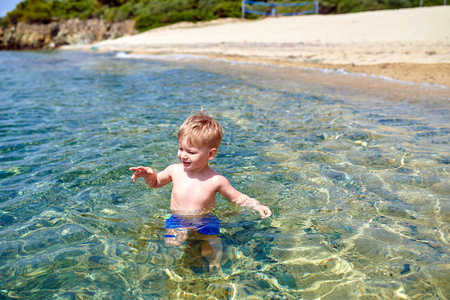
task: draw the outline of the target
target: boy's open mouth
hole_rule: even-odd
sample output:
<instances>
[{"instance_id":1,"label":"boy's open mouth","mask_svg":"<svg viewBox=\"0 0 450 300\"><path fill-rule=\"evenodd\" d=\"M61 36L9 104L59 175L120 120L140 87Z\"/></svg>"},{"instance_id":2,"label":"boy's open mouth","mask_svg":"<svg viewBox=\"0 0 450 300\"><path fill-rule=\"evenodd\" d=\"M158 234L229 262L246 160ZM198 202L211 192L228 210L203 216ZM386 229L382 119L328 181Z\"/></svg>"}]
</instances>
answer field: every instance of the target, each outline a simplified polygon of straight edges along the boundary
<instances>
[{"instance_id":1,"label":"boy's open mouth","mask_svg":"<svg viewBox=\"0 0 450 300\"><path fill-rule=\"evenodd\" d=\"M190 166L191 163L189 162L182 161L183 166L187 167Z\"/></svg>"}]
</instances>

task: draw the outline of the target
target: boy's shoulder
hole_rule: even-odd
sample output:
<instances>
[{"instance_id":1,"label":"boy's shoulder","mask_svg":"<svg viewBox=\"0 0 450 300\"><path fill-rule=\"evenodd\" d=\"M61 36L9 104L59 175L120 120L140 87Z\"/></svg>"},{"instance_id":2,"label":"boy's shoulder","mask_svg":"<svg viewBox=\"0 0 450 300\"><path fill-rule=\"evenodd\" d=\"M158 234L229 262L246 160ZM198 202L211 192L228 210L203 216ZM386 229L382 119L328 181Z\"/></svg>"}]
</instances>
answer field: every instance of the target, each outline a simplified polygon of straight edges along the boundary
<instances>
[{"instance_id":1,"label":"boy's shoulder","mask_svg":"<svg viewBox=\"0 0 450 300\"><path fill-rule=\"evenodd\" d=\"M183 169L183 168L182 164L174 164L170 165L165 169L172 172L176 171L179 172L177 171L182 171Z\"/></svg>"},{"instance_id":2,"label":"boy's shoulder","mask_svg":"<svg viewBox=\"0 0 450 300\"><path fill-rule=\"evenodd\" d=\"M220 183L224 181L228 181L228 179L224 176L219 173L213 169L211 167L211 179L215 180L216 182Z\"/></svg>"}]
</instances>

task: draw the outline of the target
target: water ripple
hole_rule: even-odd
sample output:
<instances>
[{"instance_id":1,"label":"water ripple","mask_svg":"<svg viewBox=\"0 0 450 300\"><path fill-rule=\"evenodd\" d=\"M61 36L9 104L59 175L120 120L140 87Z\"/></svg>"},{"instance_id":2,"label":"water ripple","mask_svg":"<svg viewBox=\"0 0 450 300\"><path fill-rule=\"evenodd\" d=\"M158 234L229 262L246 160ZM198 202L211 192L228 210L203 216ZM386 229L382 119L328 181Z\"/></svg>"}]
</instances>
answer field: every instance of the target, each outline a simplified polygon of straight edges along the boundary
<instances>
[{"instance_id":1,"label":"water ripple","mask_svg":"<svg viewBox=\"0 0 450 300\"><path fill-rule=\"evenodd\" d=\"M8 63L11 69L0 69L0 269L1 297L18 298L204 298L343 299L365 298L388 299L444 299L450 297L447 281L449 250L449 142L448 106L445 99L432 101L408 98L391 101L378 95L355 95L343 89L330 90L320 85L307 86L301 79L306 75L279 68L226 66L218 62L214 64L137 60L113 55L70 52L13 52L1 51L0 65ZM169 247L164 242L164 218L169 208L170 188L151 190L142 183L132 184L128 167L135 165L151 165L157 172L176 161L176 130L185 117L201 107L219 119L226 133L217 158L210 163L216 170L227 176L236 188L268 204L273 209L274 217L263 221L253 212L235 206L218 196L218 215L222 224L220 236L224 249L221 271L211 274L201 254L201 241L191 239L182 247Z\"/></svg>"}]
</instances>

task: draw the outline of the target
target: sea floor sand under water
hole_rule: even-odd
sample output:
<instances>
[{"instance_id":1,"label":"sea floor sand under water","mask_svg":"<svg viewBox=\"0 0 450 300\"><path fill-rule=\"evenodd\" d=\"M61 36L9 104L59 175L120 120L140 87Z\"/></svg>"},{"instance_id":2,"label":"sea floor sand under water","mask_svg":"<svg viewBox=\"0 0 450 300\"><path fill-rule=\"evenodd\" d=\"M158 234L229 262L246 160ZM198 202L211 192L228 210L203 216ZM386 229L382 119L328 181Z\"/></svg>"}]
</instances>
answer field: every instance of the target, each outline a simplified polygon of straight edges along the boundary
<instances>
[{"instance_id":1,"label":"sea floor sand under water","mask_svg":"<svg viewBox=\"0 0 450 300\"><path fill-rule=\"evenodd\" d=\"M0 52L0 134L2 138L0 149L0 296L9 299L53 298L230 299L449 299L449 189L450 137L448 88L402 82L356 74L192 58L171 59L64 51L49 52ZM202 242L192 237L181 247L164 244L164 219L169 211L170 186L151 190L143 182L131 183L129 167L139 165L150 166L158 172L176 161L176 133L183 119L201 107L219 120L224 129L224 138L217 157L210 163L213 168L227 177L237 189L269 205L274 213L270 219L261 220L257 213L237 206L218 196L216 214L221 223L220 237L224 250L221 269L211 272L201 252Z\"/></svg>"}]
</instances>

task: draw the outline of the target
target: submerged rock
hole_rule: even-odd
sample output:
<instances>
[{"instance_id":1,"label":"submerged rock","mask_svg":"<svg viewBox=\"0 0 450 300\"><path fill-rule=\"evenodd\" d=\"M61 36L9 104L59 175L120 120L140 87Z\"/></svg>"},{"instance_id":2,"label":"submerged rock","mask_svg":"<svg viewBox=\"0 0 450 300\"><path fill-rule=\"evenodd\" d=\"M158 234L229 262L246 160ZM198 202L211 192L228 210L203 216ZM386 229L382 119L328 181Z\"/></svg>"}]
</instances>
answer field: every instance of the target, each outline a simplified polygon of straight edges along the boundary
<instances>
[{"instance_id":1,"label":"submerged rock","mask_svg":"<svg viewBox=\"0 0 450 300\"><path fill-rule=\"evenodd\" d=\"M15 217L9 214L4 214L0 216L0 226L5 226L10 225L14 223L16 219Z\"/></svg>"},{"instance_id":2,"label":"submerged rock","mask_svg":"<svg viewBox=\"0 0 450 300\"><path fill-rule=\"evenodd\" d=\"M293 289L297 287L297 283L295 279L292 275L286 274L280 274L277 279L283 285L289 288Z\"/></svg>"},{"instance_id":3,"label":"submerged rock","mask_svg":"<svg viewBox=\"0 0 450 300\"><path fill-rule=\"evenodd\" d=\"M23 249L28 252L33 251L37 251L55 244L58 243L71 243L80 241L92 235L88 231L80 226L75 224L67 224L62 226L54 228L42 228L30 233L27 237L22 239L24 243Z\"/></svg>"}]
</instances>

